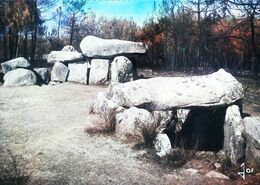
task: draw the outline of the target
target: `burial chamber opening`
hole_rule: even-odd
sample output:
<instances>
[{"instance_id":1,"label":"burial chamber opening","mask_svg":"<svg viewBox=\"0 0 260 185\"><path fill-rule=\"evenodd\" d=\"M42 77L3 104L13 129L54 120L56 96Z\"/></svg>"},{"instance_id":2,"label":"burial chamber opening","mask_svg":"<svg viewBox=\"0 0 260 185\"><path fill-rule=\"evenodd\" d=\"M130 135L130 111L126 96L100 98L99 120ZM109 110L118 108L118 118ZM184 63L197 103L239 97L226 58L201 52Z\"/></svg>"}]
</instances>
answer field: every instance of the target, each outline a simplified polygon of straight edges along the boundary
<instances>
[{"instance_id":1,"label":"burial chamber opening","mask_svg":"<svg viewBox=\"0 0 260 185\"><path fill-rule=\"evenodd\" d=\"M195 149L201 151L218 151L223 149L224 135L224 123L225 119L226 107L222 107L213 109L205 108L197 108L191 109L187 116L186 120L182 124L175 113L175 115L170 123L169 123L164 131L170 139L172 147L183 147L186 149Z\"/></svg>"}]
</instances>

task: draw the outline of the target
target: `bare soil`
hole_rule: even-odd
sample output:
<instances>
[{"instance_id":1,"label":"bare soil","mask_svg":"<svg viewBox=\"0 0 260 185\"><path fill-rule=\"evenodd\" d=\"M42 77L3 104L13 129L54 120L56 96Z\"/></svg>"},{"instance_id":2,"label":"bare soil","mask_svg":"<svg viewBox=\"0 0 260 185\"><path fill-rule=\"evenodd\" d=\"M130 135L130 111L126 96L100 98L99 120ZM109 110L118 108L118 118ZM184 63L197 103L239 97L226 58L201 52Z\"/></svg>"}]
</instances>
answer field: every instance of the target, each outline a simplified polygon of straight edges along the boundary
<instances>
[{"instance_id":1,"label":"bare soil","mask_svg":"<svg viewBox=\"0 0 260 185\"><path fill-rule=\"evenodd\" d=\"M85 128L91 127L99 122L99 117L88 113L90 104L93 100L98 91L105 91L104 87L91 86L69 83L64 83L53 86L36 86L8 88L0 86L0 145L11 150L16 155L20 155L26 162L21 168L26 169L30 175L29 181L26 184L51 184L74 185L95 184L99 185L106 184L170 184L235 184L228 180L210 179L205 177L202 169L200 173L193 175L189 175L181 173L184 168L172 169L165 168L142 157L145 151L132 149L132 144L120 141L118 138L112 136L96 135L90 135L84 132Z\"/></svg>"}]
</instances>

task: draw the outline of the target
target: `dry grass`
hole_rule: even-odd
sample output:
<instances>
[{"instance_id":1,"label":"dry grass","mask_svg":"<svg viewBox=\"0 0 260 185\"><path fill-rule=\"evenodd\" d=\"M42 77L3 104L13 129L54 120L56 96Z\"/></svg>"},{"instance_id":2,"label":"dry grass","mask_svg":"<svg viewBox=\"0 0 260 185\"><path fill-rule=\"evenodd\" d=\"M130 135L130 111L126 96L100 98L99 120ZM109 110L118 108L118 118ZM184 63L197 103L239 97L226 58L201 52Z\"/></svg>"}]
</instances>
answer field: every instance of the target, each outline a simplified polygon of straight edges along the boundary
<instances>
[{"instance_id":1,"label":"dry grass","mask_svg":"<svg viewBox=\"0 0 260 185\"><path fill-rule=\"evenodd\" d=\"M158 127L156 123L151 123L153 124L143 124L140 126L140 130L143 138L143 145L147 147L151 147L155 144L153 144L156 137L158 133L157 127L158 129Z\"/></svg>"},{"instance_id":2,"label":"dry grass","mask_svg":"<svg viewBox=\"0 0 260 185\"><path fill-rule=\"evenodd\" d=\"M111 110L106 113L102 115L103 121L102 123L96 125L96 126L88 128L85 129L85 133L86 132L89 134L111 134L115 132L116 128L116 114L117 114L115 110Z\"/></svg>"}]
</instances>

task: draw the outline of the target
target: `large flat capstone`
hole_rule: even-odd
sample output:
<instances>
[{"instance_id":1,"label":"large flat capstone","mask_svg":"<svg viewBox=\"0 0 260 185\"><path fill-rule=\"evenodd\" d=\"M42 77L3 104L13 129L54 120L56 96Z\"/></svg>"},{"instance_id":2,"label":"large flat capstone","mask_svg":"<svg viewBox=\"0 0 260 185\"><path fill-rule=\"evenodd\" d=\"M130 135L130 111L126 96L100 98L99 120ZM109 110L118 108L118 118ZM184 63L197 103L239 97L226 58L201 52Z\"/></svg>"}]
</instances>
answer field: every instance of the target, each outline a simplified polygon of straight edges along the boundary
<instances>
[{"instance_id":1,"label":"large flat capstone","mask_svg":"<svg viewBox=\"0 0 260 185\"><path fill-rule=\"evenodd\" d=\"M84 55L88 57L95 58L108 58L112 57L116 55L125 54L142 54L147 52L147 49L143 43L139 42L135 42L122 40L112 39L103 39L93 36L87 36L80 42L80 47Z\"/></svg>"},{"instance_id":2,"label":"large flat capstone","mask_svg":"<svg viewBox=\"0 0 260 185\"><path fill-rule=\"evenodd\" d=\"M133 107L133 106L150 110L166 110L176 108L208 107L221 106L229 105L242 98L244 94L242 84L235 79L231 74L222 69L210 75L186 77L158 77L149 79L145 79L119 84L111 83L107 91L106 97L122 107Z\"/></svg>"}]
</instances>

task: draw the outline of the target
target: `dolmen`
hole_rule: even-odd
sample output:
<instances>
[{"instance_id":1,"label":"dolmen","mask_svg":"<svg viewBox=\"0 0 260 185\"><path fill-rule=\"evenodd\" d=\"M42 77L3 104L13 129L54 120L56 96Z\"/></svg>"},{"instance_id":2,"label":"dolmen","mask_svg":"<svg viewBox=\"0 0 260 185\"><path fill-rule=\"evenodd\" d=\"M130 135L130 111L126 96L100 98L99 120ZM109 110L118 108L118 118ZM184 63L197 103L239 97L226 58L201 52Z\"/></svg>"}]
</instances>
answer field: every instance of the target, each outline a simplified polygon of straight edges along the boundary
<instances>
[{"instance_id":1,"label":"dolmen","mask_svg":"<svg viewBox=\"0 0 260 185\"><path fill-rule=\"evenodd\" d=\"M91 112L100 114L104 117L114 115L116 126L116 135L126 138L130 135L142 137L142 128L155 124L158 134L154 142L155 148L159 156L163 156L170 152L173 147L183 145L187 148L195 148L199 150L224 151L226 157L234 164L240 164L245 158L249 160L250 158L259 159L260 155L260 139L259 135L260 125L260 118L242 118L242 99L244 95L242 84L235 79L231 74L220 68L217 72L207 75L201 76L179 77L157 77L149 79L144 79L123 83L111 83L105 92L99 92L91 107Z\"/></svg>"},{"instance_id":2,"label":"dolmen","mask_svg":"<svg viewBox=\"0 0 260 185\"><path fill-rule=\"evenodd\" d=\"M112 39L103 39L93 36L87 36L81 41L80 46L82 53L80 53L75 49L71 46L66 46L60 51L51 51L46 60L50 63L54 63L54 65L51 74L51 80L57 82L63 82L67 81L76 82L84 84L97 85L102 85L107 84L111 81L112 82L117 82L121 83L126 82L133 80L133 66L132 61L128 58L137 54L145 54L147 50L146 46L140 42L134 42L122 40Z\"/></svg>"},{"instance_id":3,"label":"dolmen","mask_svg":"<svg viewBox=\"0 0 260 185\"><path fill-rule=\"evenodd\" d=\"M49 72L47 68L33 68L28 60L22 57L20 57L1 63L2 72L4 73L4 82L3 86L11 87L12 86L24 86L40 84L48 84L50 79L49 74Z\"/></svg>"}]
</instances>

